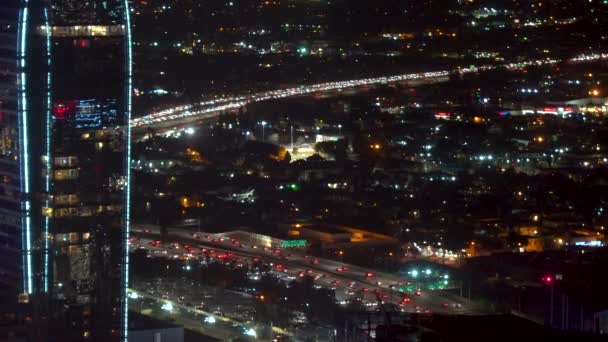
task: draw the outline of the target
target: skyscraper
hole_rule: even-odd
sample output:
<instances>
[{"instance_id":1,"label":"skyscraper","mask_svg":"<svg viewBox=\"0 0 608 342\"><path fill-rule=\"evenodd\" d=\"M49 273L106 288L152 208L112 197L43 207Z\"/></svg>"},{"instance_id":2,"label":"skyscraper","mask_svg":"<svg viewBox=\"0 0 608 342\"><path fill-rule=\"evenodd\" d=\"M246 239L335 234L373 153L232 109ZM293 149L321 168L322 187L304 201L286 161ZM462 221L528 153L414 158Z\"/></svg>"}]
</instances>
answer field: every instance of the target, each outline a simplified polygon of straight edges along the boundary
<instances>
[{"instance_id":1,"label":"skyscraper","mask_svg":"<svg viewBox=\"0 0 608 342\"><path fill-rule=\"evenodd\" d=\"M0 235L4 246L0 267L8 283L20 287L24 300L31 302L34 325L46 340L68 341L81 340L117 341L126 338L127 316L126 289L128 282L129 171L130 148L131 58L130 20L127 0L86 1L78 0L3 0L1 11L0 84L2 91L0 99L1 128L0 151L0 213L7 218L2 221Z\"/></svg>"},{"instance_id":2,"label":"skyscraper","mask_svg":"<svg viewBox=\"0 0 608 342\"><path fill-rule=\"evenodd\" d=\"M21 288L25 289L26 285L21 282L22 276L22 268L26 261L22 260L21 247L22 216L21 203L21 179L19 159L20 132L18 106L19 87L18 60L18 25L20 18L20 4L18 0L4 2L0 8L0 282L4 288L15 289Z\"/></svg>"}]
</instances>

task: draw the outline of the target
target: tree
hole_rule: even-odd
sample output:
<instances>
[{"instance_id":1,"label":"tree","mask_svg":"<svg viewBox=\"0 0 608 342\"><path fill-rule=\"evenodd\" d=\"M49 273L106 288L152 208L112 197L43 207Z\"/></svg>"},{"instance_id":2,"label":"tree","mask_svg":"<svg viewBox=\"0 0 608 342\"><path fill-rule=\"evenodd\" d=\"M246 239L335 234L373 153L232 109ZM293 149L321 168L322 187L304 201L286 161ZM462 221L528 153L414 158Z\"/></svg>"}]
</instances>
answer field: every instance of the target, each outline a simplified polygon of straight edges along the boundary
<instances>
[{"instance_id":1,"label":"tree","mask_svg":"<svg viewBox=\"0 0 608 342\"><path fill-rule=\"evenodd\" d=\"M328 141L320 142L315 145L315 151L321 154L328 155L332 157L337 161L342 161L346 159L347 155L347 143L345 139L341 139L337 141Z\"/></svg>"}]
</instances>

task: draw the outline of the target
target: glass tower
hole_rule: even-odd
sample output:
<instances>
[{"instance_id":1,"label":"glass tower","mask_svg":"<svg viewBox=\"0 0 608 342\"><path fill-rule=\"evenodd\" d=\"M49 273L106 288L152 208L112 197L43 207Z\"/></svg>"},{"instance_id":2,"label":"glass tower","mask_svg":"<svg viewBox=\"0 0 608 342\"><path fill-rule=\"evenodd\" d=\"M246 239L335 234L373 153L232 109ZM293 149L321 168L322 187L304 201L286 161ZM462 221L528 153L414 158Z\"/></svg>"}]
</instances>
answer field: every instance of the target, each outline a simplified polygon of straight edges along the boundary
<instances>
[{"instance_id":1,"label":"glass tower","mask_svg":"<svg viewBox=\"0 0 608 342\"><path fill-rule=\"evenodd\" d=\"M20 134L18 104L19 91L18 56L18 26L20 19L20 2L16 0L6 0L0 6L0 284L3 290L12 290L16 291L28 287L23 282L23 266L26 262L21 251L22 243L21 176L20 172L19 155Z\"/></svg>"},{"instance_id":2,"label":"glass tower","mask_svg":"<svg viewBox=\"0 0 608 342\"><path fill-rule=\"evenodd\" d=\"M127 0L2 0L0 7L0 178L0 241L6 248L1 248L0 281L19 289L22 301L28 301L32 309L33 334L39 341L126 341L127 331L128 238L130 193L129 184L131 85L131 50L130 21Z\"/></svg>"}]
</instances>

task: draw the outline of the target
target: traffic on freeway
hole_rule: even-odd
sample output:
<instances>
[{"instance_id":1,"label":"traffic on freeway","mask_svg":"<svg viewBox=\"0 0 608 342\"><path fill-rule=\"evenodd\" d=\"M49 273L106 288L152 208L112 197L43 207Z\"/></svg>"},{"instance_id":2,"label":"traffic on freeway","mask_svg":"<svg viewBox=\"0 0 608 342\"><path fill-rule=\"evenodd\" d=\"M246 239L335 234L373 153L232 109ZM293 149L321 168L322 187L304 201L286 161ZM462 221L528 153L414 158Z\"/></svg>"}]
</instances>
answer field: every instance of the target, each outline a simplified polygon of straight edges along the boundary
<instances>
[{"instance_id":1,"label":"traffic on freeway","mask_svg":"<svg viewBox=\"0 0 608 342\"><path fill-rule=\"evenodd\" d=\"M310 256L300 252L249 244L217 234L198 233L178 228L171 229L168 242L161 243L158 228L134 228L130 249L135 250L141 248L147 249L152 257L165 257L193 261L210 257L222 262L236 261L241 263L266 262L272 267L272 274L287 282L307 275L313 277L316 286L336 289L336 301L344 305L351 300L361 300L363 305L371 309L376 309L379 304L393 306L402 312L413 313L473 314L486 314L486 311L462 298L424 289L413 279L405 279L399 276L343 263L338 261ZM403 290L408 288L412 291Z\"/></svg>"},{"instance_id":2,"label":"traffic on freeway","mask_svg":"<svg viewBox=\"0 0 608 342\"><path fill-rule=\"evenodd\" d=\"M296 96L306 95L319 92L324 92L371 85L422 80L430 80L449 77L450 75L475 73L503 68L510 70L522 69L531 66L553 65L560 62L575 63L582 63L608 59L608 53L593 53L580 55L565 61L549 58L497 65L491 65L473 66L448 70L413 73L407 74L350 80L315 84L300 87L267 91L246 95L233 96L203 101L199 103L184 105L167 109L131 120L132 127L151 127L155 125L195 117L201 119L213 118L223 111L240 108L248 104L273 99L279 99Z\"/></svg>"}]
</instances>

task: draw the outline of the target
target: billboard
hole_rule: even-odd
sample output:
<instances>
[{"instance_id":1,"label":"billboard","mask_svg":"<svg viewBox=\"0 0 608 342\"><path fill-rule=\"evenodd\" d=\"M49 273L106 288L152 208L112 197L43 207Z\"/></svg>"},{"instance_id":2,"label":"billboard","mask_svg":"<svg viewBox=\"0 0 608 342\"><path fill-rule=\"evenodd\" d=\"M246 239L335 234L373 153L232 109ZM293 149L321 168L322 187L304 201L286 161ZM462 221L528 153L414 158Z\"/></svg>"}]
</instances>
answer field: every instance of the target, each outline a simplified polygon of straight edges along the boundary
<instances>
[{"instance_id":1,"label":"billboard","mask_svg":"<svg viewBox=\"0 0 608 342\"><path fill-rule=\"evenodd\" d=\"M53 104L53 117L56 122L63 122L76 129L97 129L107 127L118 126L117 103L116 99L105 99L101 100L95 99L80 100L58 101Z\"/></svg>"}]
</instances>

